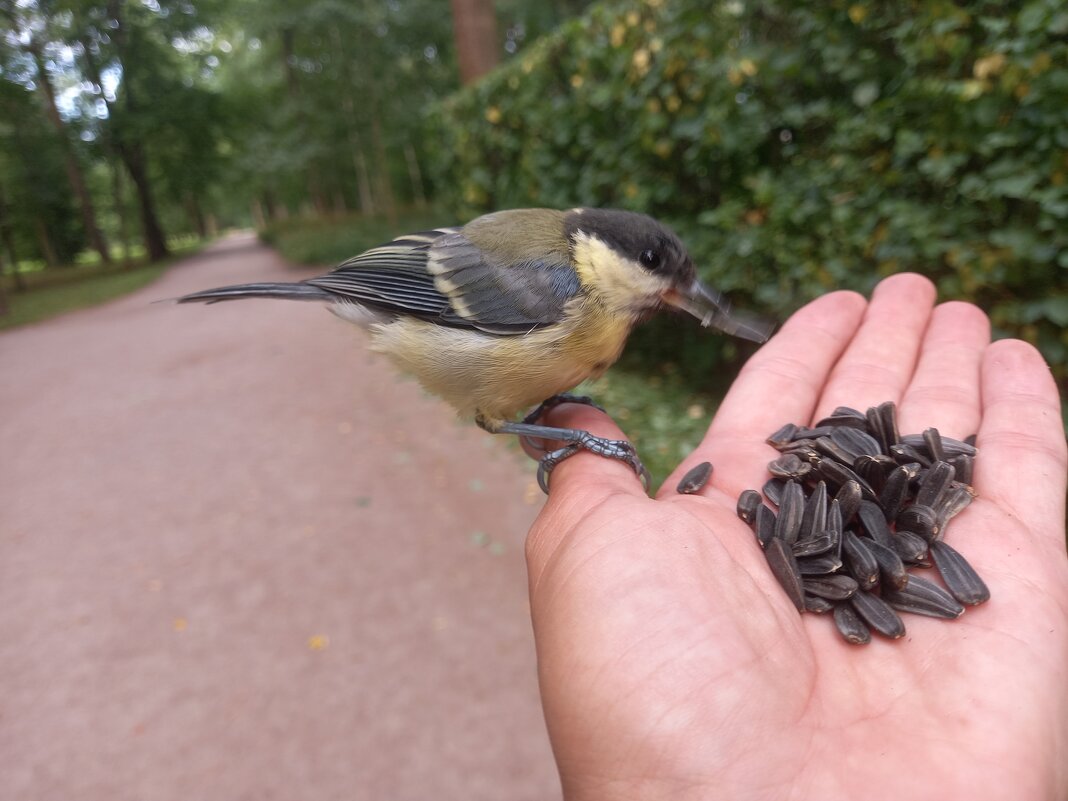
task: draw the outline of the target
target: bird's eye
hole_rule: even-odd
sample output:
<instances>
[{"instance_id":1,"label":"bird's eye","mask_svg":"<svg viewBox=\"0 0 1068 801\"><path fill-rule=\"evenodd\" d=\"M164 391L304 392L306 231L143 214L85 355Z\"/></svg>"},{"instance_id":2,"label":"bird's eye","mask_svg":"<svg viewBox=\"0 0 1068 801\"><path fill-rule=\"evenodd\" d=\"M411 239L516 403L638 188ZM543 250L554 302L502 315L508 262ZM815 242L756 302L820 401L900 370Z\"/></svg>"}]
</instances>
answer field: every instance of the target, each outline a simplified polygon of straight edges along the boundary
<instances>
[{"instance_id":1,"label":"bird's eye","mask_svg":"<svg viewBox=\"0 0 1068 801\"><path fill-rule=\"evenodd\" d=\"M661 257L655 250L643 250L639 257L640 263L645 267L649 269L655 269L659 267L661 263Z\"/></svg>"}]
</instances>

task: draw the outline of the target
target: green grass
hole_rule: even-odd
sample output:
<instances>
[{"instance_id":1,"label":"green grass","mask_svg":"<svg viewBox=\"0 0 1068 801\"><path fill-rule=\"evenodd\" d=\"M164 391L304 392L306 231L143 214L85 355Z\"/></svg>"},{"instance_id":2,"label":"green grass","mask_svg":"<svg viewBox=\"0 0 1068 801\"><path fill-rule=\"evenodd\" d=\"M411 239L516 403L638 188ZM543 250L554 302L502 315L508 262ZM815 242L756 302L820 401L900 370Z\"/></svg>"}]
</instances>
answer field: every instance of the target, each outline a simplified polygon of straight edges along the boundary
<instances>
[{"instance_id":1,"label":"green grass","mask_svg":"<svg viewBox=\"0 0 1068 801\"><path fill-rule=\"evenodd\" d=\"M157 264L128 266L120 265L102 266L98 259L85 265L39 270L22 270L22 279L26 288L16 292L11 275L3 276L7 308L6 313L0 314L0 330L41 321L63 313L99 304L132 292L152 282L176 259L184 257L197 250L203 243L184 238L170 241L173 256Z\"/></svg>"}]
</instances>

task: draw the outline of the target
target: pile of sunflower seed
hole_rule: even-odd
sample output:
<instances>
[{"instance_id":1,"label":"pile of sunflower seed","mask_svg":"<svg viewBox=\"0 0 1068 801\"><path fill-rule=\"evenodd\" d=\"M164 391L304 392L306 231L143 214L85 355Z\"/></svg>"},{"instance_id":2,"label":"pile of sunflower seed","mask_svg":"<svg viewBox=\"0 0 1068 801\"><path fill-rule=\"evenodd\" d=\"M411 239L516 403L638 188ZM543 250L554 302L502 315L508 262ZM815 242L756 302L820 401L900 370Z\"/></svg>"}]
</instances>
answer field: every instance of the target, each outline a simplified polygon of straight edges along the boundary
<instances>
[{"instance_id":1,"label":"pile of sunflower seed","mask_svg":"<svg viewBox=\"0 0 1068 801\"><path fill-rule=\"evenodd\" d=\"M899 435L894 403L887 402L863 412L842 406L810 428L788 423L766 440L783 454L768 465L772 477L762 489L778 512L765 505L760 492L747 489L738 499L738 515L752 526L772 572L800 612L831 613L839 633L851 644L869 643L872 630L890 638L901 638L906 630L898 611L955 620L965 608L989 600L989 590L968 562L942 539L952 518L968 506L975 494L971 486L975 449L972 436L966 442L944 437L933 427L918 435ZM935 565L945 587L916 573L914 568L928 568Z\"/></svg>"}]
</instances>

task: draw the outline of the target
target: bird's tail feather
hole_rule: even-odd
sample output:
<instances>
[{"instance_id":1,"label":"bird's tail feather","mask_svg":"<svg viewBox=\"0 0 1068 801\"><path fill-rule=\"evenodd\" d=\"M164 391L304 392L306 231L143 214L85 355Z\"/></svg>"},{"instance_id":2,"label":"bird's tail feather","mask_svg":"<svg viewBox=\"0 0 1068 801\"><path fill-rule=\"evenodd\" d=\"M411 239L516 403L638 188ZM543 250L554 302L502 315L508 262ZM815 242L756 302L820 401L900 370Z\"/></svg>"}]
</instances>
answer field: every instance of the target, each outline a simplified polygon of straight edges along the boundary
<instances>
[{"instance_id":1,"label":"bird's tail feather","mask_svg":"<svg viewBox=\"0 0 1068 801\"><path fill-rule=\"evenodd\" d=\"M196 292L177 298L175 302L180 303L202 302L210 304L223 301L247 298L273 298L315 301L330 301L334 298L329 292L305 283L255 283L223 287Z\"/></svg>"}]
</instances>

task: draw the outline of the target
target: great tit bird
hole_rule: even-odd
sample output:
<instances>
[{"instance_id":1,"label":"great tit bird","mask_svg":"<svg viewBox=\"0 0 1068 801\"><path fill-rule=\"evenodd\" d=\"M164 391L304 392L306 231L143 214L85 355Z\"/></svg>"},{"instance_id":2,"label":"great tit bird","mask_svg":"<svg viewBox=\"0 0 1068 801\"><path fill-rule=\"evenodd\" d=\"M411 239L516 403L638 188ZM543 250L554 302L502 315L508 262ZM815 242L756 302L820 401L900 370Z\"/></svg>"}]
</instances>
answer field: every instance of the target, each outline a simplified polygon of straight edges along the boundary
<instances>
[{"instance_id":1,"label":"great tit bird","mask_svg":"<svg viewBox=\"0 0 1068 801\"><path fill-rule=\"evenodd\" d=\"M337 315L369 329L372 346L487 431L565 443L540 458L538 484L548 493L548 475L557 463L582 449L627 462L647 484L648 476L630 443L597 437L585 431L538 425L540 414L583 380L600 375L618 359L633 327L663 307L675 307L724 332L761 343L768 338L769 326L733 313L722 295L698 281L692 259L675 233L649 216L627 211L580 208L570 210L518 209L485 214L461 227L448 227L407 235L353 257L325 275L294 283L257 283L211 289L180 297L177 302L213 302L252 297L321 301ZM519 412L541 403L522 423L512 420Z\"/></svg>"}]
</instances>

